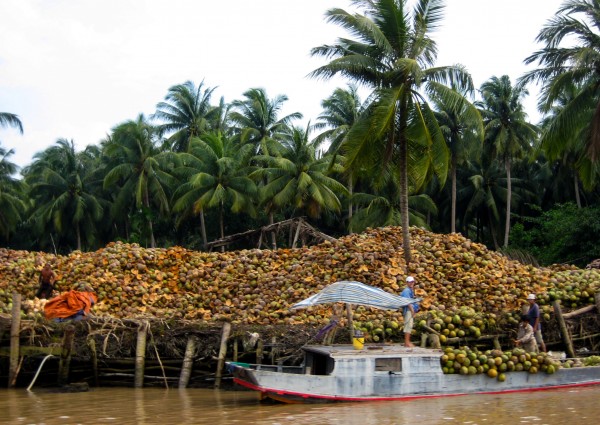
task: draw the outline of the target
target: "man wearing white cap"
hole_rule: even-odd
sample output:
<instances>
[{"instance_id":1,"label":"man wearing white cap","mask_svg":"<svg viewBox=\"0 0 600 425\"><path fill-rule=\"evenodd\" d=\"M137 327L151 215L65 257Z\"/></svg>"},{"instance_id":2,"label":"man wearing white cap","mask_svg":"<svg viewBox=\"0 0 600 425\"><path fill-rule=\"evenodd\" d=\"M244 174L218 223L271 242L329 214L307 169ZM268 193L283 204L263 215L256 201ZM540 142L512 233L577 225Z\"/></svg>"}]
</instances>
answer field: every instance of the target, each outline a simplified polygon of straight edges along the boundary
<instances>
[{"instance_id":1,"label":"man wearing white cap","mask_svg":"<svg viewBox=\"0 0 600 425\"><path fill-rule=\"evenodd\" d=\"M416 302L403 307L404 327L403 329L405 338L405 347L414 347L410 340L412 330L414 322L414 317L419 308ZM411 276L407 276L406 281L407 287L402 291L400 295L405 298L415 298L413 290L415 279Z\"/></svg>"},{"instance_id":2,"label":"man wearing white cap","mask_svg":"<svg viewBox=\"0 0 600 425\"><path fill-rule=\"evenodd\" d=\"M530 305L528 310L526 314L529 322L533 329L536 342L541 351L546 352L546 347L542 337L541 327L540 320L540 310L538 305L536 302L536 294L531 293L527 296L527 300Z\"/></svg>"}]
</instances>

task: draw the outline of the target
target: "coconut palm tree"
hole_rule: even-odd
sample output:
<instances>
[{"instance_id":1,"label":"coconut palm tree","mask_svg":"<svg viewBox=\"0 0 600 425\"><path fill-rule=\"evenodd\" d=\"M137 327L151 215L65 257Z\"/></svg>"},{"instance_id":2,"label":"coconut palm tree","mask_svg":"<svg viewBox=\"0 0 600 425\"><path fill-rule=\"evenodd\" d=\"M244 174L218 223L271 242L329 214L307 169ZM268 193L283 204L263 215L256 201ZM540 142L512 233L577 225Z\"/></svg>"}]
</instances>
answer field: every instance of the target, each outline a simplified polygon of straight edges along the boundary
<instances>
[{"instance_id":1,"label":"coconut palm tree","mask_svg":"<svg viewBox=\"0 0 600 425\"><path fill-rule=\"evenodd\" d=\"M567 145L566 141L571 140L573 134L580 133L585 142L587 156L596 166L595 170L582 176L586 187L591 188L598 177L597 163L600 158L600 72L600 39L598 32L600 25L600 0L566 0L559 8L555 16L549 20L537 36L536 41L546 45L525 59L526 64L537 63L539 67L526 73L520 80L520 85L539 81L542 85L542 90L538 105L542 111L549 111L554 103L570 85L575 84L580 88L577 93L554 118L542 137L542 143L546 145Z\"/></svg>"},{"instance_id":2,"label":"coconut palm tree","mask_svg":"<svg viewBox=\"0 0 600 425\"><path fill-rule=\"evenodd\" d=\"M281 117L279 115L284 104L289 98L284 95L279 95L270 100L265 90L261 88L252 88L243 94L245 99L232 102L232 110L229 117L238 136L241 144L249 143L255 146L256 152L261 152L265 155L273 155L279 152L281 140L286 130L295 119L302 119L302 114L297 112Z\"/></svg>"},{"instance_id":3,"label":"coconut palm tree","mask_svg":"<svg viewBox=\"0 0 600 425\"><path fill-rule=\"evenodd\" d=\"M456 201L457 167L466 163L481 146L484 134L483 127L483 121L479 112L476 107L465 98L464 100L456 103L451 102L447 103L446 99L433 95L431 100L435 107L435 114L450 151L450 168L449 172L451 181L451 207L450 232L456 232ZM466 97L470 93L461 93Z\"/></svg>"},{"instance_id":4,"label":"coconut palm tree","mask_svg":"<svg viewBox=\"0 0 600 425\"><path fill-rule=\"evenodd\" d=\"M157 130L148 123L143 114L140 114L136 120L131 120L116 126L112 131L111 136L104 146L104 153L108 159L107 173L104 178L104 189L114 188L115 196L112 211L114 217L129 210L133 202L133 207L145 214L151 248L157 247L153 227L154 206L159 209L159 213L166 214L170 209L169 201L170 195L169 191L178 181L170 174L167 162L168 156L160 153L157 144Z\"/></svg>"},{"instance_id":5,"label":"coconut palm tree","mask_svg":"<svg viewBox=\"0 0 600 425\"><path fill-rule=\"evenodd\" d=\"M22 135L23 129L22 123L19 118L18 115L10 113L4 112L0 112L0 127L13 127L19 130Z\"/></svg>"},{"instance_id":6,"label":"coconut palm tree","mask_svg":"<svg viewBox=\"0 0 600 425\"><path fill-rule=\"evenodd\" d=\"M191 80L184 83L173 86L169 89L164 101L157 104L157 110L150 118L164 122L156 127L159 134L170 134L167 141L173 151L180 152L187 151L191 139L202 134L211 128L211 122L220 112L210 104L211 96L216 88L205 87L202 81L197 88Z\"/></svg>"},{"instance_id":7,"label":"coconut palm tree","mask_svg":"<svg viewBox=\"0 0 600 425\"><path fill-rule=\"evenodd\" d=\"M368 105L358 121L350 131L344 144L344 154L347 159L346 167L350 169L361 166L382 171L391 164L399 168L400 191L404 253L407 266L411 259L410 246L408 197L409 193L409 176L415 191L433 174L444 184L448 168L448 151L441 131L424 95L436 93L450 102L458 102L464 97L442 83L453 82L459 87L472 91L473 85L470 77L461 66L434 67L438 49L430 34L441 22L444 7L442 0L418 0L411 11L405 0L359 0L354 3L362 13L353 14L338 8L330 9L326 14L327 20L344 28L354 38L339 38L333 45L324 45L312 49L312 55L328 58L329 63L313 71L310 76L324 78L341 75L366 86L372 91Z\"/></svg>"},{"instance_id":8,"label":"coconut palm tree","mask_svg":"<svg viewBox=\"0 0 600 425\"><path fill-rule=\"evenodd\" d=\"M358 86L354 84L350 84L346 89L338 88L326 99L321 102L323 112L318 116L317 121L314 127L317 130L326 129L315 138L315 144L328 143L328 152L334 162L338 154L341 154L341 147L348 133L360 115L363 109L362 103L358 91ZM354 182L354 177L350 169L348 176L348 190L350 198L348 205L348 228L350 234L353 231L352 226L353 205L352 198Z\"/></svg>"},{"instance_id":9,"label":"coconut palm tree","mask_svg":"<svg viewBox=\"0 0 600 425\"><path fill-rule=\"evenodd\" d=\"M249 164L253 154L253 146L249 144L240 146L232 139L220 133L206 133L201 137L192 139L190 152L181 156L183 166L174 170L184 181L174 193L174 210L180 212L192 209L196 213L212 209L218 209L220 237L224 237L224 212L227 207L234 213L245 212L252 216L256 213L253 201L256 195L256 185L248 176L251 171ZM204 239L206 234L206 229L202 229Z\"/></svg>"},{"instance_id":10,"label":"coconut palm tree","mask_svg":"<svg viewBox=\"0 0 600 425\"><path fill-rule=\"evenodd\" d=\"M545 137L550 132L555 121L568 106L577 96L581 89L579 85L572 83L563 86L562 92L558 95L549 109L544 109L547 114L540 124L541 130L540 142L538 146L548 161L554 164L558 172L553 173L555 178L564 177L567 170L573 185L573 190L560 189L559 199L566 193L573 193L578 208L582 207L580 192L580 177L586 184L587 189L591 188L590 183L596 179L593 175L597 172L594 165L587 154L586 138L587 126L579 127L579 131L570 133L568 137L559 141L555 137ZM558 182L552 182L553 186L562 185Z\"/></svg>"},{"instance_id":11,"label":"coconut palm tree","mask_svg":"<svg viewBox=\"0 0 600 425\"><path fill-rule=\"evenodd\" d=\"M485 127L485 139L493 155L501 161L506 171L506 205L504 239L503 246L507 248L509 241L511 208L512 204L512 194L511 161L516 158L521 158L530 152L536 140L538 128L526 121L527 117L523 107L522 100L529 92L521 85L512 85L509 77L505 75L500 77L495 76L482 84L480 91L483 100L478 102L484 119Z\"/></svg>"},{"instance_id":12,"label":"coconut palm tree","mask_svg":"<svg viewBox=\"0 0 600 425\"><path fill-rule=\"evenodd\" d=\"M11 234L16 230L17 226L24 216L26 209L26 204L24 200L25 185L23 181L15 178L18 167L13 162L9 161L9 157L14 154L14 150L6 150L0 146L0 236L4 237L7 242Z\"/></svg>"},{"instance_id":13,"label":"coconut palm tree","mask_svg":"<svg viewBox=\"0 0 600 425\"><path fill-rule=\"evenodd\" d=\"M252 173L252 178L267 182L260 189L260 198L262 202L271 202L275 208L282 209L292 207L292 216L305 215L312 218L318 218L325 212L340 212L341 202L338 195L348 194L345 187L328 174L341 171L340 165L335 162L331 165L331 159L327 157L318 158L316 150L317 144L309 140L311 126L309 122L306 128L294 127L289 130L288 139L284 141L283 150L280 156L261 155L256 157L257 162L265 164L265 168L259 168Z\"/></svg>"},{"instance_id":14,"label":"coconut palm tree","mask_svg":"<svg viewBox=\"0 0 600 425\"><path fill-rule=\"evenodd\" d=\"M356 193L353 197L354 202L361 207L353 217L353 227L358 231L362 231L368 227L397 226L401 225L401 216L398 178L394 176L387 176L383 183L370 188L371 193ZM409 221L410 225L429 228L427 220L428 215L437 214L437 207L432 199L426 194L414 194L409 196ZM393 170L397 173L399 170Z\"/></svg>"},{"instance_id":15,"label":"coconut palm tree","mask_svg":"<svg viewBox=\"0 0 600 425\"><path fill-rule=\"evenodd\" d=\"M82 238L89 244L95 239L96 223L101 219L103 212L103 207L101 202L91 190L89 179L91 170L85 167L80 154L76 150L73 140L59 139L55 145L35 155L33 163L23 171L25 178L31 189L29 195L35 204L31 219L38 234L43 235L48 232L48 228L53 228L57 234L68 237L74 231L77 251L83 249Z\"/></svg>"}]
</instances>

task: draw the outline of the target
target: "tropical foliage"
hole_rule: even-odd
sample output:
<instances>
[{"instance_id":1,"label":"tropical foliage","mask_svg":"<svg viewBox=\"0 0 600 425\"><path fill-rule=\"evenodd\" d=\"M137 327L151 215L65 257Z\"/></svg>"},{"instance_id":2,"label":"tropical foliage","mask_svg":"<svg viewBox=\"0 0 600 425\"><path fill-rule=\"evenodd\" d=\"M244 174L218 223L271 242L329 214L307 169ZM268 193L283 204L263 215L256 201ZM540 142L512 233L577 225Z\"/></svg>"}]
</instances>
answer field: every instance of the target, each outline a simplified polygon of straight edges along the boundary
<instances>
[{"instance_id":1,"label":"tropical foliage","mask_svg":"<svg viewBox=\"0 0 600 425\"><path fill-rule=\"evenodd\" d=\"M497 249L524 249L543 263L562 261L579 263L599 254L594 244L600 237L595 215L600 204L598 133L600 47L597 33L600 2L595 0L567 0L538 34L543 47L525 60L539 66L513 83L508 76L492 76L476 89L463 66L439 66L433 32L443 22L443 0L356 0L352 12L335 8L326 12L326 21L347 32L333 43L312 48L312 55L325 61L310 74L319 78L343 77L348 84L324 94L315 124L300 123L301 112L284 113L288 98L284 93L270 98L263 88L250 88L234 101L213 100L214 88L189 81L171 86L149 120L143 115L117 123L100 143L78 151L75 140L59 139L20 170L11 160L15 150L0 147L0 245L35 250L93 250L118 239L150 246L182 245L202 249L225 248L227 236L290 218L302 217L334 237L376 226L402 225L405 258L410 258L409 226L422 226L437 232L460 232L471 239ZM529 82L542 83L539 107L544 119L537 126L529 121L523 106ZM18 115L0 112L0 130L10 127L24 131ZM273 231L270 248L290 247L290 238Z\"/></svg>"}]
</instances>

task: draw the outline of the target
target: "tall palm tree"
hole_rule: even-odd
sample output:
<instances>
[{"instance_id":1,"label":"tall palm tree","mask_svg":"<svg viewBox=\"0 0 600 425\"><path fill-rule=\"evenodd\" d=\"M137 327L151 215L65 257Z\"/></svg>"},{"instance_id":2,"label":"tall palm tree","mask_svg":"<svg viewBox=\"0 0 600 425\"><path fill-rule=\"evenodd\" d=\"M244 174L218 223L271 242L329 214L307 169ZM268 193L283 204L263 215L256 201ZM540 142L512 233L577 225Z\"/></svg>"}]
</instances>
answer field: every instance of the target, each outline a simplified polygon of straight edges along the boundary
<instances>
[{"instance_id":1,"label":"tall palm tree","mask_svg":"<svg viewBox=\"0 0 600 425\"><path fill-rule=\"evenodd\" d=\"M475 106L466 99L459 102L452 102L448 103L446 99L433 95L432 102L435 106L435 114L450 151L451 206L450 230L453 234L456 230L456 202L457 166L463 164L473 156L473 152L477 150L481 145L484 135L482 118ZM470 93L461 93L466 97Z\"/></svg>"},{"instance_id":2,"label":"tall palm tree","mask_svg":"<svg viewBox=\"0 0 600 425\"><path fill-rule=\"evenodd\" d=\"M499 158L504 166L506 173L506 207L504 237L503 247L507 247L509 242L511 207L512 203L511 170L511 161L516 158L521 158L531 151L537 136L537 127L527 122L527 117L523 107L522 100L528 93L524 86L520 85L512 86L509 76L505 75L500 77L495 76L483 83L480 89L482 101L477 103L482 109L485 125L485 138L495 157Z\"/></svg>"},{"instance_id":3,"label":"tall palm tree","mask_svg":"<svg viewBox=\"0 0 600 425\"><path fill-rule=\"evenodd\" d=\"M254 216L254 208L253 200L256 195L256 185L248 176L250 172L249 164L253 154L253 146L248 144L240 146L232 139L220 133L208 133L192 140L190 152L181 156L184 167L174 170L185 179L174 194L174 211L184 211L190 209L197 213L214 208L218 210L220 237L224 238L224 214L225 208L230 208L233 213L245 212ZM207 230L203 229L204 236Z\"/></svg>"},{"instance_id":4,"label":"tall palm tree","mask_svg":"<svg viewBox=\"0 0 600 425\"><path fill-rule=\"evenodd\" d=\"M22 219L26 210L26 204L24 198L25 187L24 182L14 177L18 168L15 164L9 161L9 157L14 153L14 150L6 150L0 146L0 236L4 237L7 242L10 236L16 229L18 224Z\"/></svg>"},{"instance_id":5,"label":"tall palm tree","mask_svg":"<svg viewBox=\"0 0 600 425\"><path fill-rule=\"evenodd\" d=\"M544 112L550 110L554 102L569 85L576 84L581 88L576 95L555 118L543 137L543 144L560 144L569 139L572 134L585 130L583 136L586 143L588 157L595 164L600 158L600 72L600 38L597 33L600 26L600 0L566 0L559 8L555 16L549 20L537 36L536 41L546 45L525 59L526 64L537 62L539 68L526 73L520 80L521 85L531 82L542 82L542 90L539 105ZM594 183L591 179L584 182L589 188ZM599 176L595 174L589 178Z\"/></svg>"},{"instance_id":6,"label":"tall palm tree","mask_svg":"<svg viewBox=\"0 0 600 425\"><path fill-rule=\"evenodd\" d=\"M318 117L314 129L326 129L315 138L315 143L320 144L318 143L329 142L328 152L334 161L337 155L341 153L341 146L350 130L360 115L363 109L362 103L358 91L358 86L354 84L350 84L346 89L338 88L326 99L321 102L323 111ZM348 231L352 233L352 223L353 207L352 196L354 189L354 177L350 169L348 176L348 190L350 197L348 204Z\"/></svg>"},{"instance_id":7,"label":"tall palm tree","mask_svg":"<svg viewBox=\"0 0 600 425\"><path fill-rule=\"evenodd\" d=\"M386 177L385 181L381 184L377 184L371 187L371 193L356 193L353 198L357 205L362 206L353 217L353 226L358 231L362 231L368 227L395 226L401 225L401 217L398 178L391 175ZM426 194L414 194L409 196L409 223L414 226L428 228L427 217L432 214L437 214L437 207L431 198ZM399 170L393 170L397 173Z\"/></svg>"},{"instance_id":8,"label":"tall palm tree","mask_svg":"<svg viewBox=\"0 0 600 425\"><path fill-rule=\"evenodd\" d=\"M323 212L340 212L341 204L338 194L348 194L343 185L327 174L342 171L338 163L331 164L331 159L327 157L317 158L316 149L317 144L309 140L310 130L310 122L306 128L294 127L289 131L289 138L285 142L281 156L276 157L267 155L258 156L256 160L267 165L263 168L259 168L253 172L252 177L267 183L260 188L260 199L264 202L268 199L277 209L293 208L292 215L306 215L312 218L319 218Z\"/></svg>"},{"instance_id":9,"label":"tall palm tree","mask_svg":"<svg viewBox=\"0 0 600 425\"><path fill-rule=\"evenodd\" d=\"M4 112L0 112L0 127L13 127L19 130L22 135L23 129L22 123L19 118L18 115L10 113Z\"/></svg>"},{"instance_id":10,"label":"tall palm tree","mask_svg":"<svg viewBox=\"0 0 600 425\"><path fill-rule=\"evenodd\" d=\"M543 110L547 113L541 123L541 133L539 147L549 161L556 162L560 173L555 174L555 178L565 174L563 168L568 167L574 189L573 193L578 207L582 206L580 195L580 176L586 184L587 189L591 188L590 184L594 179L595 168L587 153L586 139L587 125L579 128L560 141L553 137L545 137L552 130L552 126L557 118L577 96L581 89L580 85L571 83L565 85L550 107ZM554 187L558 182L552 182ZM572 193L569 191L562 193Z\"/></svg>"},{"instance_id":11,"label":"tall palm tree","mask_svg":"<svg viewBox=\"0 0 600 425\"><path fill-rule=\"evenodd\" d=\"M30 195L34 202L35 210L31 218L39 234L44 235L49 227L55 229L58 234L68 236L73 230L75 233L76 249L81 250L83 246L82 237L89 243L95 239L96 223L102 218L103 208L101 202L92 192L89 183L90 170L85 167L80 155L76 150L73 140L59 139L55 145L34 156L35 161L22 172L31 188Z\"/></svg>"},{"instance_id":12,"label":"tall palm tree","mask_svg":"<svg viewBox=\"0 0 600 425\"><path fill-rule=\"evenodd\" d=\"M252 88L243 94L246 99L232 102L232 110L229 117L233 124L242 144L249 143L255 146L256 151L266 155L277 154L280 148L281 140L286 130L295 119L302 119L302 114L297 112L281 117L279 115L284 104L289 98L284 95L279 95L270 100L263 88Z\"/></svg>"},{"instance_id":13,"label":"tall palm tree","mask_svg":"<svg viewBox=\"0 0 600 425\"><path fill-rule=\"evenodd\" d=\"M366 110L350 131L344 145L344 154L348 161L346 165L350 169L363 165L382 170L392 162L400 169L400 202L402 219L404 254L407 265L411 262L408 200L410 176L414 189L419 188L433 172L443 184L447 175L448 165L448 150L434 115L423 95L437 93L450 101L460 102L461 95L441 83L453 81L460 88L473 89L471 78L461 66L433 67L437 54L436 44L430 35L441 22L444 7L442 0L418 0L410 11L407 0L359 0L353 3L365 14L352 14L341 9L330 9L326 14L328 21L340 25L355 38L339 38L333 45L324 45L312 49L312 55L330 59L329 63L313 71L310 76L328 78L339 74L364 85L372 90Z\"/></svg>"},{"instance_id":14,"label":"tall palm tree","mask_svg":"<svg viewBox=\"0 0 600 425\"><path fill-rule=\"evenodd\" d=\"M128 210L133 199L135 208L142 211L146 217L151 248L157 247L153 226L153 206L157 205L160 213L167 213L170 209L169 200L170 196L169 189L176 184L176 180L169 172L165 155L160 155L157 145L157 133L155 128L151 126L142 114L135 120L131 120L116 126L113 130L110 138L103 148L109 163L108 170L104 178L104 188L115 188L116 195L113 205L113 216L120 214Z\"/></svg>"},{"instance_id":15,"label":"tall palm tree","mask_svg":"<svg viewBox=\"0 0 600 425\"><path fill-rule=\"evenodd\" d=\"M210 104L211 97L215 88L205 87L202 81L197 88L191 80L184 83L173 86L169 89L164 101L157 104L157 110L150 118L164 122L156 127L160 134L171 133L167 140L173 151L180 152L187 151L191 139L202 134L211 128L211 122L218 113L217 109Z\"/></svg>"}]
</instances>

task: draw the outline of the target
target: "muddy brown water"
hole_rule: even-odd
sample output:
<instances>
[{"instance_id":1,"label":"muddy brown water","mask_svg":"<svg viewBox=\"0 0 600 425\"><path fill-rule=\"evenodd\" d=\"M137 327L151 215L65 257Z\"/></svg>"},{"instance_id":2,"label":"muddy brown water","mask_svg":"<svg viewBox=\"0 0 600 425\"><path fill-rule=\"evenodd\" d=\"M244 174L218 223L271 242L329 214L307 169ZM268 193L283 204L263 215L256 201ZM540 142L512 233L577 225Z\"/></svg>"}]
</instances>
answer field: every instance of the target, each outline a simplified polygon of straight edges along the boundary
<instances>
[{"instance_id":1,"label":"muddy brown water","mask_svg":"<svg viewBox=\"0 0 600 425\"><path fill-rule=\"evenodd\" d=\"M267 404L259 402L257 394L249 391L224 391L205 389L158 389L100 388L81 393L54 393L47 390L0 390L0 424L39 425L97 424L140 425L171 424L250 425L256 424L277 425L289 424L336 425L466 424L470 425L531 424L537 425L588 424L598 423L600 415L600 386L498 395L474 395L425 399L397 402L348 403L307 405Z\"/></svg>"}]
</instances>

